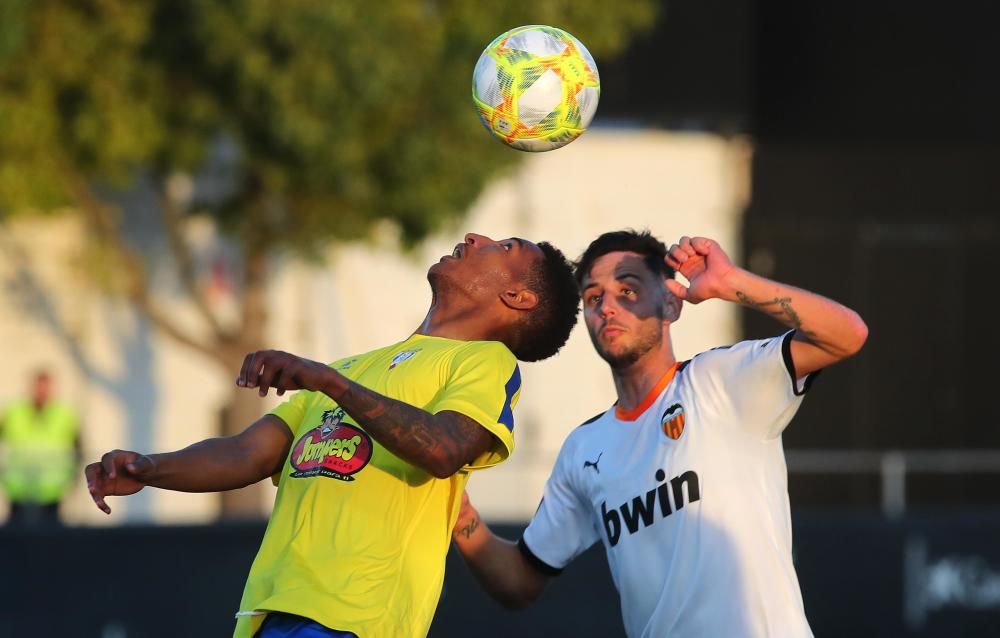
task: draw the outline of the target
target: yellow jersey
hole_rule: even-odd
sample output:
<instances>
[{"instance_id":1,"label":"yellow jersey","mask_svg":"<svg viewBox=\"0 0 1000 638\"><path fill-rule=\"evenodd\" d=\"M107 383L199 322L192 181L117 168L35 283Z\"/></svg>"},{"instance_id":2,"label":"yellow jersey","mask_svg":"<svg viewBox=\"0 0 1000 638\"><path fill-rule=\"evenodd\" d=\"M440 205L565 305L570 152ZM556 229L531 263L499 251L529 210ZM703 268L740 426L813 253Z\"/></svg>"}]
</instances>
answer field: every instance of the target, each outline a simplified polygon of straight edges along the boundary
<instances>
[{"instance_id":1,"label":"yellow jersey","mask_svg":"<svg viewBox=\"0 0 1000 638\"><path fill-rule=\"evenodd\" d=\"M475 420L494 435L494 447L450 478L438 479L386 450L330 398L322 393L301 391L272 411L293 431L292 447L280 474L274 477L278 487L274 508L259 551L249 575L237 617L236 638L249 638L259 628L267 611L280 611L306 617L333 629L353 632L361 638L426 637L442 589L446 555L469 471L492 466L506 459L513 450L513 411L522 385L516 359L503 343L487 341L463 341L415 334L399 344L335 362L330 366L366 388L431 412L457 411Z\"/></svg>"}]
</instances>

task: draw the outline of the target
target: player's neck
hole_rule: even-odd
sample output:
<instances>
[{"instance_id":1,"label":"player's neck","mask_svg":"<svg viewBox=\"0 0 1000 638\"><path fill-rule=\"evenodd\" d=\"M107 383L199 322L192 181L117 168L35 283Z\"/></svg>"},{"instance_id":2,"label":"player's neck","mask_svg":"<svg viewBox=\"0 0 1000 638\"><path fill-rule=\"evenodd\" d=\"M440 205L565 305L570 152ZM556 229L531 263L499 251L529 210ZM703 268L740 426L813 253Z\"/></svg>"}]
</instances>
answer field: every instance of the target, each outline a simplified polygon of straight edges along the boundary
<instances>
[{"instance_id":1,"label":"player's neck","mask_svg":"<svg viewBox=\"0 0 1000 638\"><path fill-rule=\"evenodd\" d=\"M475 340L497 340L496 321L490 318L491 312L483 308L481 303L474 303L468 299L435 294L431 305L423 321L415 331L416 334L468 341Z\"/></svg>"},{"instance_id":2,"label":"player's neck","mask_svg":"<svg viewBox=\"0 0 1000 638\"><path fill-rule=\"evenodd\" d=\"M611 369L616 389L619 409L626 411L634 410L641 405L648 396L674 367L676 362L669 335L664 335L664 339L659 346L647 352L636 361L628 366Z\"/></svg>"}]
</instances>

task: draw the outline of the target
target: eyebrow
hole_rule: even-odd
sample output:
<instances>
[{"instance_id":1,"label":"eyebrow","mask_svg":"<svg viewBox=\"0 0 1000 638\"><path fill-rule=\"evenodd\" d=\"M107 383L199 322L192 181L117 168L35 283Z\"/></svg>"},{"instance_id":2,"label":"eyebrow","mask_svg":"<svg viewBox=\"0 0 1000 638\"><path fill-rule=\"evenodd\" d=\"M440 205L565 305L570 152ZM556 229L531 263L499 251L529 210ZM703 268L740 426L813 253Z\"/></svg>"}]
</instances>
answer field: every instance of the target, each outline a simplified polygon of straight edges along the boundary
<instances>
[{"instance_id":1,"label":"eyebrow","mask_svg":"<svg viewBox=\"0 0 1000 638\"><path fill-rule=\"evenodd\" d=\"M629 279L642 283L642 278L636 273L630 271L626 271L621 273L615 273L614 278L616 282L620 282L624 280ZM581 286L581 290L586 290L599 284L596 281L592 279L588 277L584 279Z\"/></svg>"},{"instance_id":2,"label":"eyebrow","mask_svg":"<svg viewBox=\"0 0 1000 638\"><path fill-rule=\"evenodd\" d=\"M524 244L524 242L521 238L515 237L511 237L510 240L517 242L519 248L523 248Z\"/></svg>"},{"instance_id":3,"label":"eyebrow","mask_svg":"<svg viewBox=\"0 0 1000 638\"><path fill-rule=\"evenodd\" d=\"M621 281L627 279L632 279L637 281L642 282L642 277L638 274L631 271L626 271L619 273L615 273L615 281Z\"/></svg>"}]
</instances>

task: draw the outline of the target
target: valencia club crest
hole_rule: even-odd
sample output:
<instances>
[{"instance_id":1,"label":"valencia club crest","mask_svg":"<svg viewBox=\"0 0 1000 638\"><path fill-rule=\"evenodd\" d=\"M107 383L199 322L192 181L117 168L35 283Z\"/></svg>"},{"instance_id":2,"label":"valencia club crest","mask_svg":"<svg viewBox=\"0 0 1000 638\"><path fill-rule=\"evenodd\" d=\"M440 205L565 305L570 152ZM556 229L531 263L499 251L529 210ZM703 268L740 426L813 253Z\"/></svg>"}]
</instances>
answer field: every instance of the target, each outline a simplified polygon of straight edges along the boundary
<instances>
[{"instance_id":1,"label":"valencia club crest","mask_svg":"<svg viewBox=\"0 0 1000 638\"><path fill-rule=\"evenodd\" d=\"M661 427L665 435L674 440L678 440L681 436L684 430L685 424L685 417L684 410L681 404L676 403L667 408L661 418Z\"/></svg>"}]
</instances>

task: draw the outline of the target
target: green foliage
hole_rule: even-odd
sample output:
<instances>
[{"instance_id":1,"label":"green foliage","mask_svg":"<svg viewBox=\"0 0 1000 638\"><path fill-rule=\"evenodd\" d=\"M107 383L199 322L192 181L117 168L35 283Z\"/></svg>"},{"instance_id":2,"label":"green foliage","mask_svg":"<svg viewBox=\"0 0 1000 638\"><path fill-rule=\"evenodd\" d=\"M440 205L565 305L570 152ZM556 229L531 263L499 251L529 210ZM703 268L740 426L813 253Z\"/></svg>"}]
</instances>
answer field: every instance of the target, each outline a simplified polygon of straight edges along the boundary
<instances>
[{"instance_id":1,"label":"green foliage","mask_svg":"<svg viewBox=\"0 0 1000 638\"><path fill-rule=\"evenodd\" d=\"M472 69L482 48L498 34L519 24L546 23L563 27L585 42L597 59L621 50L633 33L652 24L659 3L655 0L608 3L603 0L550 1L518 0L486 4L464 0L89 0L4 0L0 10L0 215L22 209L41 210L73 202L72 177L125 187L140 171L161 180L175 172L197 172L210 146L224 134L241 149L239 185L232 198L210 211L238 238L308 250L319 241L363 236L375 221L388 220L400 226L405 241L413 242L463 213L489 178L520 157L483 132L469 97Z\"/></svg>"}]
</instances>

